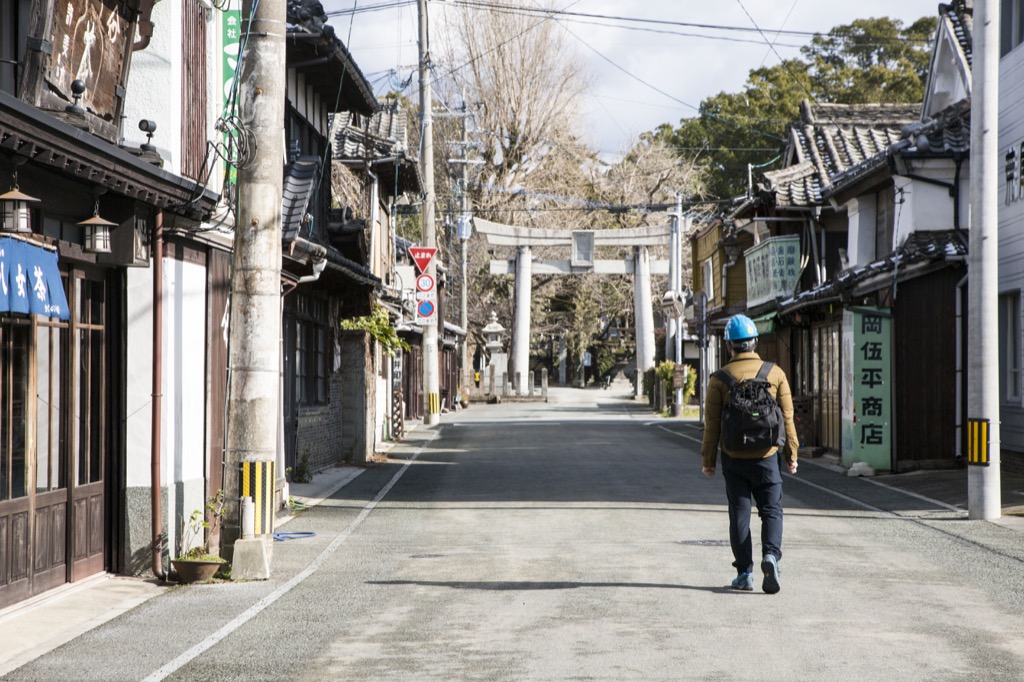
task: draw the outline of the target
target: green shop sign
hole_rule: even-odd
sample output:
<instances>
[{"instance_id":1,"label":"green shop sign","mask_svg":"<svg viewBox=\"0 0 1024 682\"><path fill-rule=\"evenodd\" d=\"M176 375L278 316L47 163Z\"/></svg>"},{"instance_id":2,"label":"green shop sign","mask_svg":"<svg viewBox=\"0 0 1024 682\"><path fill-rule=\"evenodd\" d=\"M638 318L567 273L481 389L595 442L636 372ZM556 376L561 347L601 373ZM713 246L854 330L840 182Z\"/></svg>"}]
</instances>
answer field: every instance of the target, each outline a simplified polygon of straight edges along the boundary
<instances>
[{"instance_id":1,"label":"green shop sign","mask_svg":"<svg viewBox=\"0 0 1024 682\"><path fill-rule=\"evenodd\" d=\"M223 51L222 55L223 101L225 116L231 116L235 114L236 99L235 92L236 87L235 78L238 65L240 50L241 22L241 11L236 9L230 9L223 12L222 19L222 39ZM234 184L237 179L237 170L233 165L230 169L229 183ZM233 143L230 134L224 134L224 144L230 147Z\"/></svg>"},{"instance_id":2,"label":"green shop sign","mask_svg":"<svg viewBox=\"0 0 1024 682\"><path fill-rule=\"evenodd\" d=\"M842 333L843 398L842 405L842 464L849 467L858 462L865 462L877 470L891 470L892 428L891 312L885 308L858 308L844 310Z\"/></svg>"},{"instance_id":3,"label":"green shop sign","mask_svg":"<svg viewBox=\"0 0 1024 682\"><path fill-rule=\"evenodd\" d=\"M750 308L775 299L780 296L787 297L792 295L800 275L800 235L789 235L768 238L744 252L747 292L747 307Z\"/></svg>"}]
</instances>

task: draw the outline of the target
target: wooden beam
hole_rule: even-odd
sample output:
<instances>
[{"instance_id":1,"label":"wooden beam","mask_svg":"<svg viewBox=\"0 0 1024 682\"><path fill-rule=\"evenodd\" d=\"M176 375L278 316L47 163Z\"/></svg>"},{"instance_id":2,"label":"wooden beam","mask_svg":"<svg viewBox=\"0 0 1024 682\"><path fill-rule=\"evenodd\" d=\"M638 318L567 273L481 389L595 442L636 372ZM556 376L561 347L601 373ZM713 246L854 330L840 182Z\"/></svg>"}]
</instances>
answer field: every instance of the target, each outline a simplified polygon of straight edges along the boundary
<instances>
[{"instance_id":1,"label":"wooden beam","mask_svg":"<svg viewBox=\"0 0 1024 682\"><path fill-rule=\"evenodd\" d=\"M596 260L593 267L573 267L569 261L547 260L534 259L532 263L532 275L559 275L582 274L613 275L634 275L633 259L613 260ZM512 260L493 260L489 262L490 274L495 275L513 274L515 270L514 259ZM669 262L665 260L651 260L650 265L651 274L664 275L669 274Z\"/></svg>"},{"instance_id":2,"label":"wooden beam","mask_svg":"<svg viewBox=\"0 0 1024 682\"><path fill-rule=\"evenodd\" d=\"M574 230L557 230L542 228L530 228L498 224L479 218L474 218L474 225L477 231L485 236L490 244L505 246L571 246ZM607 246L658 245L667 244L670 236L670 224L658 226L618 229L593 230L595 246Z\"/></svg>"}]
</instances>

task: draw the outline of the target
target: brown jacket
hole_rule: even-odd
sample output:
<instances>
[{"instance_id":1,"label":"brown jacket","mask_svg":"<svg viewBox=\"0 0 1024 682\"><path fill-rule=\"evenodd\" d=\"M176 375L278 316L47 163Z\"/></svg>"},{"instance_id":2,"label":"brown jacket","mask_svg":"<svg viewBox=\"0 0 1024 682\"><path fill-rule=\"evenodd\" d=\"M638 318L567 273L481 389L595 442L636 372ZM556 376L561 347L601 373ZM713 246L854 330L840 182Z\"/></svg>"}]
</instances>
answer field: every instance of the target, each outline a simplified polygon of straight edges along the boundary
<instances>
[{"instance_id":1,"label":"brown jacket","mask_svg":"<svg viewBox=\"0 0 1024 682\"><path fill-rule=\"evenodd\" d=\"M721 419L723 409L728 400L728 389L723 381L713 376L708 381L704 418L705 422L701 450L703 467L715 468L718 450L721 446ZM776 365L769 373L767 378L770 385L770 391L780 406L784 420L786 436L783 455L788 463L797 461L799 444L794 421L794 412L791 390L785 372ZM756 352L735 353L732 360L722 368L739 381L755 377L762 366L762 360ZM765 449L726 453L737 458L764 458L776 453L777 447L773 446Z\"/></svg>"}]
</instances>

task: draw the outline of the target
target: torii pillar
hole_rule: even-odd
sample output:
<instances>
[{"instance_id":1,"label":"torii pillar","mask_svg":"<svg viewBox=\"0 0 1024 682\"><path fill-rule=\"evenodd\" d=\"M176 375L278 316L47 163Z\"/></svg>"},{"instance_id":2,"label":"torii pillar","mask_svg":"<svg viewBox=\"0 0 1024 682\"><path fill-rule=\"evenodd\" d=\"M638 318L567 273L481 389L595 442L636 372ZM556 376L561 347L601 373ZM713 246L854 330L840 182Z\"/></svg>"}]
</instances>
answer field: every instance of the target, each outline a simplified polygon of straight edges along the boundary
<instances>
[{"instance_id":1,"label":"torii pillar","mask_svg":"<svg viewBox=\"0 0 1024 682\"><path fill-rule=\"evenodd\" d=\"M648 248L644 246L635 246L634 251L634 274L635 334L637 375L634 394L637 398L643 393L643 374L655 366L656 357L651 282L651 272Z\"/></svg>"},{"instance_id":2,"label":"torii pillar","mask_svg":"<svg viewBox=\"0 0 1024 682\"><path fill-rule=\"evenodd\" d=\"M517 390L523 389L519 382L528 381L531 321L532 269L532 257L530 245L518 246L515 276L515 298L512 349L512 364L510 381Z\"/></svg>"}]
</instances>

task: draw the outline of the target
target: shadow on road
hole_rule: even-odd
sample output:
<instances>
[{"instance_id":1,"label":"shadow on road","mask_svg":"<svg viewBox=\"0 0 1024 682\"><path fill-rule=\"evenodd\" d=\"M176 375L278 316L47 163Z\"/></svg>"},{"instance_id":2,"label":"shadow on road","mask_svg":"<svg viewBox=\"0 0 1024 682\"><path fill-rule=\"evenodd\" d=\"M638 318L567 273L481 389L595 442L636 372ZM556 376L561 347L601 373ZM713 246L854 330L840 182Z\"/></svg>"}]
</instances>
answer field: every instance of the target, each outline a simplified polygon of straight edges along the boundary
<instances>
[{"instance_id":1,"label":"shadow on road","mask_svg":"<svg viewBox=\"0 0 1024 682\"><path fill-rule=\"evenodd\" d=\"M505 591L524 591L567 590L583 588L627 588L688 590L718 593L739 593L727 586L717 587L676 584L629 582L584 582L562 581L428 581L406 580L388 580L384 581L367 581L366 584L387 586L412 585L430 587L443 587L460 590Z\"/></svg>"}]
</instances>

